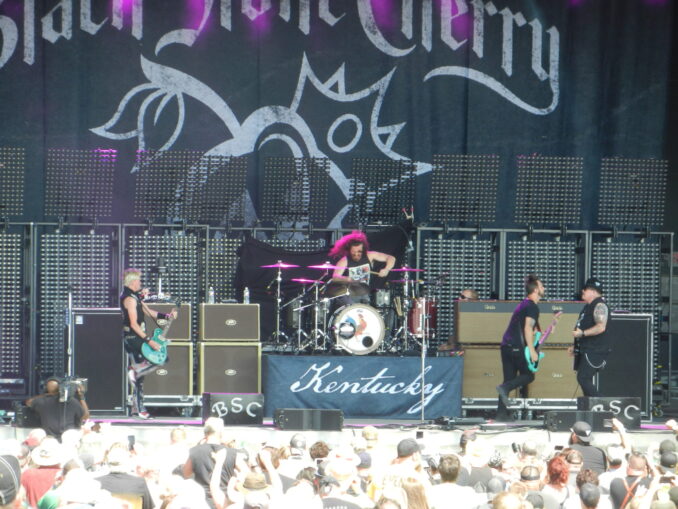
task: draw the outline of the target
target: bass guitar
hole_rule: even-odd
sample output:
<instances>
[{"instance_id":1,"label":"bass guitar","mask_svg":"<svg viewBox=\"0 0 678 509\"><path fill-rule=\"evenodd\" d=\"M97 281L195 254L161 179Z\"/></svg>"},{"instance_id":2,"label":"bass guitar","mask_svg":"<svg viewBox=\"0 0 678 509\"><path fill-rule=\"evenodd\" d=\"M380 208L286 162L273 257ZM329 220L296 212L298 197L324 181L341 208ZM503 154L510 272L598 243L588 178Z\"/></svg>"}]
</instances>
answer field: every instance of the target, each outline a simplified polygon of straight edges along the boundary
<instances>
[{"instance_id":1,"label":"bass guitar","mask_svg":"<svg viewBox=\"0 0 678 509\"><path fill-rule=\"evenodd\" d=\"M142 343L141 352L145 359L156 365L163 365L167 360L167 346L171 341L165 337L167 332L178 315L181 305L180 301L177 301L173 310L169 315L164 326L155 328L151 341L155 342L161 347L157 350L155 350L146 342Z\"/></svg>"},{"instance_id":2,"label":"bass guitar","mask_svg":"<svg viewBox=\"0 0 678 509\"><path fill-rule=\"evenodd\" d=\"M562 310L554 314L554 317L551 323L543 333L540 331L536 331L534 335L534 341L533 345L538 354L538 358L534 363L532 360L530 350L528 346L525 345L524 352L528 367L531 372L537 372L539 368L539 363L544 356L544 353L539 351L540 346L548 337L551 334L562 314Z\"/></svg>"}]
</instances>

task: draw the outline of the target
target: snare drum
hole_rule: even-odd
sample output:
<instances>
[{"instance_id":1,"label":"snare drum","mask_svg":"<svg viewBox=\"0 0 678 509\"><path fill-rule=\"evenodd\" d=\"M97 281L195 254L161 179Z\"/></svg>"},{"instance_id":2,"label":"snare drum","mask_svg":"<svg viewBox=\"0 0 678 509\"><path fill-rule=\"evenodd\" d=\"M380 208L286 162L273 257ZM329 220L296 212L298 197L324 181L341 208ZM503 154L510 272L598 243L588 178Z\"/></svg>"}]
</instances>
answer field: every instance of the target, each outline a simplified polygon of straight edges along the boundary
<instances>
[{"instance_id":1,"label":"snare drum","mask_svg":"<svg viewBox=\"0 0 678 509\"><path fill-rule=\"evenodd\" d=\"M383 319L377 309L363 304L353 304L339 309L333 315L330 320L334 337L338 346L355 355L364 355L372 352L378 348L384 339L385 328Z\"/></svg>"},{"instance_id":2,"label":"snare drum","mask_svg":"<svg viewBox=\"0 0 678 509\"><path fill-rule=\"evenodd\" d=\"M425 318L428 318L428 332L432 331L436 329L437 315L437 308L436 301L430 298L424 299L426 298L418 297L420 298L413 299L411 308L408 313L408 328L411 333L416 336L422 336L424 331L422 325L426 327Z\"/></svg>"}]
</instances>

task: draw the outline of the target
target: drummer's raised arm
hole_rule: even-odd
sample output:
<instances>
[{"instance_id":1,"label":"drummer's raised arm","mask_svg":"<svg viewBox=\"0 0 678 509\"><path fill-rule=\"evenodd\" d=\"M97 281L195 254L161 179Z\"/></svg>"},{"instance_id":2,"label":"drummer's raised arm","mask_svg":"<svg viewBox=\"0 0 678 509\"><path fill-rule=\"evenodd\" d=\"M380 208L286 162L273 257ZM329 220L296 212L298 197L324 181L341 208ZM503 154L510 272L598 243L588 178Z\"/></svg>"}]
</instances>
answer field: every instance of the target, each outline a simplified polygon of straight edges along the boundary
<instances>
[{"instance_id":1,"label":"drummer's raised arm","mask_svg":"<svg viewBox=\"0 0 678 509\"><path fill-rule=\"evenodd\" d=\"M394 267L396 260L394 256L388 254L375 251L369 251L368 254L370 261L378 261L383 262L387 265L380 272L380 277L385 277L390 271Z\"/></svg>"},{"instance_id":2,"label":"drummer's raised arm","mask_svg":"<svg viewBox=\"0 0 678 509\"><path fill-rule=\"evenodd\" d=\"M344 277L343 275L347 266L347 257L345 256L339 259L334 267L338 267L334 271L332 279L338 279L348 281L349 279L348 277Z\"/></svg>"}]
</instances>

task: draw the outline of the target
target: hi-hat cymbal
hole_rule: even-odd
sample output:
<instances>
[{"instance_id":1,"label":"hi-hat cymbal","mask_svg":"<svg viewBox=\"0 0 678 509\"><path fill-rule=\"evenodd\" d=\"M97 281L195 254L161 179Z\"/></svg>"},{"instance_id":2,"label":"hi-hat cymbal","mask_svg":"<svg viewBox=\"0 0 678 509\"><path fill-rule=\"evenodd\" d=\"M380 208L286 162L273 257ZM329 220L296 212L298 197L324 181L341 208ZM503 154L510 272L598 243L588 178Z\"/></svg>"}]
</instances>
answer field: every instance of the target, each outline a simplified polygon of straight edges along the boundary
<instances>
[{"instance_id":1,"label":"hi-hat cymbal","mask_svg":"<svg viewBox=\"0 0 678 509\"><path fill-rule=\"evenodd\" d=\"M316 280L301 278L292 278L291 281L304 284L320 284L324 282L321 280Z\"/></svg>"},{"instance_id":2,"label":"hi-hat cymbal","mask_svg":"<svg viewBox=\"0 0 678 509\"><path fill-rule=\"evenodd\" d=\"M333 265L330 264L326 262L326 263L319 265L315 265L307 266L307 268L317 269L322 270L335 270L341 268L346 268L344 267L340 267Z\"/></svg>"},{"instance_id":3,"label":"hi-hat cymbal","mask_svg":"<svg viewBox=\"0 0 678 509\"><path fill-rule=\"evenodd\" d=\"M413 268L405 266L404 267L391 269L390 273L391 272L422 272L425 270L421 269Z\"/></svg>"},{"instance_id":4,"label":"hi-hat cymbal","mask_svg":"<svg viewBox=\"0 0 678 509\"><path fill-rule=\"evenodd\" d=\"M296 268L301 267L298 265L290 264L280 261L279 260L276 264L259 266L262 268L278 268L283 269L292 268Z\"/></svg>"},{"instance_id":5,"label":"hi-hat cymbal","mask_svg":"<svg viewBox=\"0 0 678 509\"><path fill-rule=\"evenodd\" d=\"M369 286L366 284L358 282L340 282L332 281L327 286L325 292L328 296L335 297L344 294L348 291L348 294L353 297L358 297L368 295L370 291Z\"/></svg>"}]
</instances>

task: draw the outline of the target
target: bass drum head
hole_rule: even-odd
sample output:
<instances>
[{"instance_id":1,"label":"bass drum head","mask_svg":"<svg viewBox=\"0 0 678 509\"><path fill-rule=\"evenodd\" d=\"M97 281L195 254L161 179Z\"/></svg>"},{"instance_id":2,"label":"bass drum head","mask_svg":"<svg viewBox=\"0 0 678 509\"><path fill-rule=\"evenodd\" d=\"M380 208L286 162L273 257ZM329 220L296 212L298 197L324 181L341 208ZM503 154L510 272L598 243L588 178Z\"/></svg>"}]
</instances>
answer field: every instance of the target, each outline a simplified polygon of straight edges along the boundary
<instances>
[{"instance_id":1,"label":"bass drum head","mask_svg":"<svg viewBox=\"0 0 678 509\"><path fill-rule=\"evenodd\" d=\"M356 355L364 355L375 351L383 341L385 329L384 322L379 312L371 306L362 304L354 304L338 309L331 318L332 329L337 345Z\"/></svg>"}]
</instances>

